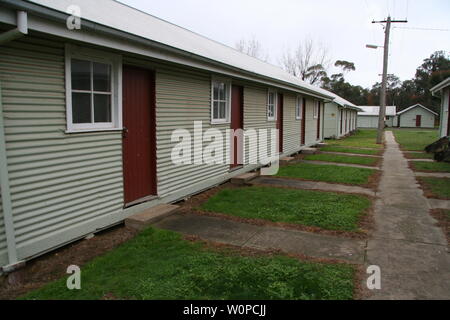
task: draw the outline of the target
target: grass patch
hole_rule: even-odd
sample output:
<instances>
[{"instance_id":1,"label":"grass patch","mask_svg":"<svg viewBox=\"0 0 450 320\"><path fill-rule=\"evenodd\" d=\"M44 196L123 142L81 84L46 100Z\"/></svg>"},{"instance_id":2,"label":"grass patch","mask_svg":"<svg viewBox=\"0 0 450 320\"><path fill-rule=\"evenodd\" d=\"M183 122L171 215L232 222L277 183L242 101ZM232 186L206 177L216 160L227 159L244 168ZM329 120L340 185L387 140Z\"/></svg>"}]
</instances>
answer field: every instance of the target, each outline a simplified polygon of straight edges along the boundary
<instances>
[{"instance_id":1,"label":"grass patch","mask_svg":"<svg viewBox=\"0 0 450 320\"><path fill-rule=\"evenodd\" d=\"M354 135L347 137L343 139L331 140L327 141L327 144L331 146L352 147L382 149L384 145L376 144L377 131L372 129L359 129Z\"/></svg>"},{"instance_id":2,"label":"grass patch","mask_svg":"<svg viewBox=\"0 0 450 320\"><path fill-rule=\"evenodd\" d=\"M433 159L433 154L421 153L404 153L405 157L409 159Z\"/></svg>"},{"instance_id":3,"label":"grass patch","mask_svg":"<svg viewBox=\"0 0 450 320\"><path fill-rule=\"evenodd\" d=\"M379 161L379 159L371 157L353 156L339 155L327 154L316 154L314 155L306 155L304 158L305 160L322 161L341 163L356 164L362 165L373 166Z\"/></svg>"},{"instance_id":4,"label":"grass patch","mask_svg":"<svg viewBox=\"0 0 450 320\"><path fill-rule=\"evenodd\" d=\"M450 163L442 162L432 162L416 161L412 161L414 162L410 162L411 167L416 171L429 172L450 172Z\"/></svg>"},{"instance_id":5,"label":"grass patch","mask_svg":"<svg viewBox=\"0 0 450 320\"><path fill-rule=\"evenodd\" d=\"M358 154L377 155L381 154L381 150L380 150L361 149L349 147L345 147L333 145L331 146L320 147L320 151L333 152L351 153Z\"/></svg>"},{"instance_id":6,"label":"grass patch","mask_svg":"<svg viewBox=\"0 0 450 320\"><path fill-rule=\"evenodd\" d=\"M203 244L184 241L178 233L150 228L104 256L99 257L82 267L82 275L81 290L67 290L65 277L26 295L25 299L100 299L106 295L123 299L297 299L352 299L354 286L353 281L355 271L353 266L341 264L327 264L304 262L284 256L252 255L245 256L229 249L207 248Z\"/></svg>"},{"instance_id":7,"label":"grass patch","mask_svg":"<svg viewBox=\"0 0 450 320\"><path fill-rule=\"evenodd\" d=\"M438 224L441 228L446 236L448 244L450 245L450 210L440 209L435 209L431 210L431 212L432 216L438 221Z\"/></svg>"},{"instance_id":8,"label":"grass patch","mask_svg":"<svg viewBox=\"0 0 450 320\"><path fill-rule=\"evenodd\" d=\"M364 185L369 183L369 178L377 171L373 169L347 167L330 165L300 163L281 167L280 168L276 176L283 177L298 178L300 179L318 181L349 184Z\"/></svg>"},{"instance_id":9,"label":"grass patch","mask_svg":"<svg viewBox=\"0 0 450 320\"><path fill-rule=\"evenodd\" d=\"M280 222L312 226L330 230L353 231L358 231L358 221L371 204L370 200L363 196L339 194L330 192L288 189L282 188L252 186L238 189L225 189L220 191L201 206L201 209L212 212L223 213L243 218L260 219L276 222Z\"/></svg>"},{"instance_id":10,"label":"grass patch","mask_svg":"<svg viewBox=\"0 0 450 320\"><path fill-rule=\"evenodd\" d=\"M425 192L426 196L433 198L444 199L450 199L450 179L446 178L423 177L417 177L417 178Z\"/></svg>"},{"instance_id":11,"label":"grass patch","mask_svg":"<svg viewBox=\"0 0 450 320\"><path fill-rule=\"evenodd\" d=\"M438 140L438 130L425 130L403 129L392 129L395 136L397 142L399 143L402 150L415 151L423 151L426 146Z\"/></svg>"}]
</instances>

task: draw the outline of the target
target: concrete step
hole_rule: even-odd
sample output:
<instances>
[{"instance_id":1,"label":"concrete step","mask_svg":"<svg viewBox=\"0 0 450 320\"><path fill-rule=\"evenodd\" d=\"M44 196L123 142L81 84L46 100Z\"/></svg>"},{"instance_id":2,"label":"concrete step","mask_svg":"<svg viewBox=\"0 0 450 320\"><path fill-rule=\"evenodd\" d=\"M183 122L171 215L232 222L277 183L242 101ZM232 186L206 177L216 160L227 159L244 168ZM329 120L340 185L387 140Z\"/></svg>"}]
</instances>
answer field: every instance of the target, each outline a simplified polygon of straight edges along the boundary
<instances>
[{"instance_id":1,"label":"concrete step","mask_svg":"<svg viewBox=\"0 0 450 320\"><path fill-rule=\"evenodd\" d=\"M235 177L231 178L231 183L233 184L240 185L244 185L248 183L251 180L259 176L259 172L248 172Z\"/></svg>"},{"instance_id":2,"label":"concrete step","mask_svg":"<svg viewBox=\"0 0 450 320\"><path fill-rule=\"evenodd\" d=\"M179 210L179 206L175 205L167 204L161 204L156 206L139 213L131 216L125 219L125 223L126 227L129 227L138 230L142 230L146 227L170 215L175 213Z\"/></svg>"},{"instance_id":3,"label":"concrete step","mask_svg":"<svg viewBox=\"0 0 450 320\"><path fill-rule=\"evenodd\" d=\"M301 150L301 153L304 154L316 154L318 152L317 148L305 148Z\"/></svg>"},{"instance_id":4,"label":"concrete step","mask_svg":"<svg viewBox=\"0 0 450 320\"><path fill-rule=\"evenodd\" d=\"M281 158L280 161L280 165L286 165L293 161L294 160L296 159L293 157L283 157L285 158Z\"/></svg>"},{"instance_id":5,"label":"concrete step","mask_svg":"<svg viewBox=\"0 0 450 320\"><path fill-rule=\"evenodd\" d=\"M324 147L328 145L327 143L322 142L320 143L319 143L315 145L317 148Z\"/></svg>"}]
</instances>

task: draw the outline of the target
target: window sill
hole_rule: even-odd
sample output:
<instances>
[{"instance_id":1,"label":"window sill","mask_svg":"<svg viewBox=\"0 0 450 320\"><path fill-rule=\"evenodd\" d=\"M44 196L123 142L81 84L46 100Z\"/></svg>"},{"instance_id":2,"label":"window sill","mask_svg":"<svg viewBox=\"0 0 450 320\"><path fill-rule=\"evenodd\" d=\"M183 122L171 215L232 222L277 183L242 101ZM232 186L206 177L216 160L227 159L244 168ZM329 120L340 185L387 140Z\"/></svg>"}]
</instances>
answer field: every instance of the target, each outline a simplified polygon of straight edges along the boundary
<instances>
[{"instance_id":1,"label":"window sill","mask_svg":"<svg viewBox=\"0 0 450 320\"><path fill-rule=\"evenodd\" d=\"M96 132L107 132L116 131L118 132L123 131L123 128L100 128L96 129L92 128L92 129L70 129L63 131L67 134L85 133Z\"/></svg>"},{"instance_id":2,"label":"window sill","mask_svg":"<svg viewBox=\"0 0 450 320\"><path fill-rule=\"evenodd\" d=\"M213 125L224 125L231 124L231 122L229 121L211 121L210 124Z\"/></svg>"}]
</instances>

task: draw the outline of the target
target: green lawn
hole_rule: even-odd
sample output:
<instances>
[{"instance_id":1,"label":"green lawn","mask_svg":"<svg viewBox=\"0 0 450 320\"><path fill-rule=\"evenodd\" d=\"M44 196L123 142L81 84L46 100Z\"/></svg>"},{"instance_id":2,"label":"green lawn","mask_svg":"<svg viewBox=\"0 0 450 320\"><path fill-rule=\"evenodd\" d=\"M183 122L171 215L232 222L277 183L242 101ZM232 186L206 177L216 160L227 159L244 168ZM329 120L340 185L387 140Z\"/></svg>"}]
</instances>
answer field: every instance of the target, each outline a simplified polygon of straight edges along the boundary
<instances>
[{"instance_id":1,"label":"green lawn","mask_svg":"<svg viewBox=\"0 0 450 320\"><path fill-rule=\"evenodd\" d=\"M376 144L377 131L373 129L359 129L354 135L347 137L343 139L332 140L328 140L327 145L334 146L364 148L369 148L382 149L384 145L380 144Z\"/></svg>"},{"instance_id":2,"label":"green lawn","mask_svg":"<svg viewBox=\"0 0 450 320\"><path fill-rule=\"evenodd\" d=\"M333 145L328 146L328 145L319 149L322 151L333 152L352 153L357 154L378 155L381 153L381 150L360 149L353 147L344 147Z\"/></svg>"},{"instance_id":3,"label":"green lawn","mask_svg":"<svg viewBox=\"0 0 450 320\"><path fill-rule=\"evenodd\" d=\"M417 161L413 161L415 162L410 162L412 167L415 171L430 172L450 172L450 163L442 162L431 162Z\"/></svg>"},{"instance_id":4,"label":"green lawn","mask_svg":"<svg viewBox=\"0 0 450 320\"><path fill-rule=\"evenodd\" d=\"M318 181L338 183L362 185L369 183L369 179L377 170L372 169L348 167L329 165L299 163L281 167L280 168L276 176L283 177L298 178L300 179Z\"/></svg>"},{"instance_id":5,"label":"green lawn","mask_svg":"<svg viewBox=\"0 0 450 320\"><path fill-rule=\"evenodd\" d=\"M433 159L433 154L421 153L405 153L406 158L411 159Z\"/></svg>"},{"instance_id":6,"label":"green lawn","mask_svg":"<svg viewBox=\"0 0 450 320\"><path fill-rule=\"evenodd\" d=\"M360 218L370 206L372 202L365 196L349 195L317 191L254 186L236 189L223 189L202 205L201 209L212 212L228 214L244 218L268 220L274 222L283 222L318 227L329 230L358 231L358 222Z\"/></svg>"},{"instance_id":7,"label":"green lawn","mask_svg":"<svg viewBox=\"0 0 450 320\"><path fill-rule=\"evenodd\" d=\"M424 189L426 191L434 198L446 199L450 199L450 179L446 178L423 177L418 177L419 182L420 182Z\"/></svg>"},{"instance_id":8,"label":"green lawn","mask_svg":"<svg viewBox=\"0 0 450 320\"><path fill-rule=\"evenodd\" d=\"M122 299L337 299L352 299L353 295L355 268L344 264L323 264L306 262L280 255L270 256L257 255L245 256L229 249L218 249L206 248L203 244L184 241L179 234L150 228L139 234L138 236L105 255L95 259L81 268L81 290L67 290L65 277L28 294L25 299L100 299L106 295Z\"/></svg>"},{"instance_id":9,"label":"green lawn","mask_svg":"<svg viewBox=\"0 0 450 320\"><path fill-rule=\"evenodd\" d=\"M423 151L426 146L438 140L438 131L432 129L428 130L406 129L392 129L395 136L396 140L400 145L401 149L405 150L414 151Z\"/></svg>"},{"instance_id":10,"label":"green lawn","mask_svg":"<svg viewBox=\"0 0 450 320\"><path fill-rule=\"evenodd\" d=\"M303 160L323 161L340 163L357 164L361 165L374 166L379 160L380 159L371 157L353 156L339 155L329 154L317 154L313 155L306 155Z\"/></svg>"}]
</instances>

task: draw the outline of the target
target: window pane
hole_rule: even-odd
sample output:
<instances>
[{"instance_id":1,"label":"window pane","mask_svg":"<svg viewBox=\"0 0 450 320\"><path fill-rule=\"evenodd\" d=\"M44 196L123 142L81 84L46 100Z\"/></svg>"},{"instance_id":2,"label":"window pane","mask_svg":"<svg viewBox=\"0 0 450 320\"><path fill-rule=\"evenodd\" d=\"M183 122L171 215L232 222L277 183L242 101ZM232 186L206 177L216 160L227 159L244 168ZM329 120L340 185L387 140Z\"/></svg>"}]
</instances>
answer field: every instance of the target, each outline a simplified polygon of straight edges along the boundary
<instances>
[{"instance_id":1,"label":"window pane","mask_svg":"<svg viewBox=\"0 0 450 320\"><path fill-rule=\"evenodd\" d=\"M219 115L220 119L225 119L226 117L226 102L219 102Z\"/></svg>"},{"instance_id":2,"label":"window pane","mask_svg":"<svg viewBox=\"0 0 450 320\"><path fill-rule=\"evenodd\" d=\"M73 59L71 61L71 75L72 89L77 90L91 90L91 71L90 69L92 64L88 61Z\"/></svg>"},{"instance_id":3,"label":"window pane","mask_svg":"<svg viewBox=\"0 0 450 320\"><path fill-rule=\"evenodd\" d=\"M110 92L111 90L111 66L107 64L93 62L93 77L94 91L106 92Z\"/></svg>"},{"instance_id":4,"label":"window pane","mask_svg":"<svg viewBox=\"0 0 450 320\"><path fill-rule=\"evenodd\" d=\"M213 84L213 100L218 100L219 96L218 90L219 92L218 84L219 83L215 82Z\"/></svg>"},{"instance_id":5,"label":"window pane","mask_svg":"<svg viewBox=\"0 0 450 320\"><path fill-rule=\"evenodd\" d=\"M91 123L91 93L72 93L72 119L73 123Z\"/></svg>"},{"instance_id":6,"label":"window pane","mask_svg":"<svg viewBox=\"0 0 450 320\"><path fill-rule=\"evenodd\" d=\"M219 117L219 110L218 112L219 107L218 106L218 102L213 102L213 119L218 119Z\"/></svg>"},{"instance_id":7,"label":"window pane","mask_svg":"<svg viewBox=\"0 0 450 320\"><path fill-rule=\"evenodd\" d=\"M219 86L219 100L224 100L226 99L225 92L225 85L224 83L220 83Z\"/></svg>"},{"instance_id":8,"label":"window pane","mask_svg":"<svg viewBox=\"0 0 450 320\"><path fill-rule=\"evenodd\" d=\"M111 122L111 96L109 95L99 94L95 94L94 97L94 122Z\"/></svg>"},{"instance_id":9,"label":"window pane","mask_svg":"<svg viewBox=\"0 0 450 320\"><path fill-rule=\"evenodd\" d=\"M268 100L268 104L273 104L273 93L269 93Z\"/></svg>"}]
</instances>

